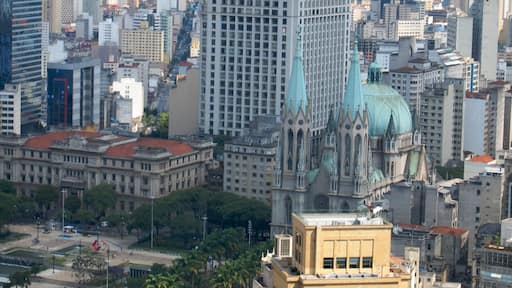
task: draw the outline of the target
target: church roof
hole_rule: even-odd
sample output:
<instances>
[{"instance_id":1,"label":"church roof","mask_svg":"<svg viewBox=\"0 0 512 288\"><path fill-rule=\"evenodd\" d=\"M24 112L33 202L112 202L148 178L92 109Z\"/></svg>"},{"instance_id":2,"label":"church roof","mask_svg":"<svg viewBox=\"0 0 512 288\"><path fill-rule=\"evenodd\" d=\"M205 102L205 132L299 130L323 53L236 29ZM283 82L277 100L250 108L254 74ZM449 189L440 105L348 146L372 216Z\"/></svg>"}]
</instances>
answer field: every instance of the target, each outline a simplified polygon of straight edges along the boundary
<instances>
[{"instance_id":1,"label":"church roof","mask_svg":"<svg viewBox=\"0 0 512 288\"><path fill-rule=\"evenodd\" d=\"M295 53L293 61L291 75L290 80L288 86L288 91L285 102L285 111L287 114L291 110L296 116L301 108L306 114L308 101L307 99L306 88L304 76L304 71L302 59L302 44L300 32L298 32L296 42Z\"/></svg>"},{"instance_id":2,"label":"church roof","mask_svg":"<svg viewBox=\"0 0 512 288\"><path fill-rule=\"evenodd\" d=\"M356 116L358 111L361 115L364 108L364 104L363 91L361 82L360 73L359 53L357 49L357 40L354 44L354 48L352 54L351 62L348 80L346 89L343 101L343 109L352 114L350 114L353 120Z\"/></svg>"},{"instance_id":3,"label":"church roof","mask_svg":"<svg viewBox=\"0 0 512 288\"><path fill-rule=\"evenodd\" d=\"M363 88L364 94L368 109L369 119L369 134L372 136L381 136L385 135L387 129L392 115L394 130L399 134L407 133L412 131L412 117L408 105L399 93L389 86L378 82L375 82L364 85Z\"/></svg>"}]
</instances>

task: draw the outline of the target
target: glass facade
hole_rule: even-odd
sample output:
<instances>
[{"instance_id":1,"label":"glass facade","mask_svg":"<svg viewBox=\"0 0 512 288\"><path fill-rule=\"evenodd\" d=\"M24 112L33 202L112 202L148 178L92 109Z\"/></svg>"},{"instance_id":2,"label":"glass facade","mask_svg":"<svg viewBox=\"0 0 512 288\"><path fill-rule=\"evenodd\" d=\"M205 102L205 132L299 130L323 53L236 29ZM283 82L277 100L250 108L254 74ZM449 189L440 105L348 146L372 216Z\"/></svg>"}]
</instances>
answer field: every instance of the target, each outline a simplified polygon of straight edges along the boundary
<instances>
[{"instance_id":1,"label":"glass facade","mask_svg":"<svg viewBox=\"0 0 512 288\"><path fill-rule=\"evenodd\" d=\"M42 0L0 0L0 90L5 83L21 84L21 119L22 133L29 132L40 120L42 91L41 66L41 57L42 49L41 45L42 35L41 25L42 19Z\"/></svg>"},{"instance_id":2,"label":"glass facade","mask_svg":"<svg viewBox=\"0 0 512 288\"><path fill-rule=\"evenodd\" d=\"M49 126L72 126L73 88L73 70L68 70L48 69L48 94L47 113L48 117L47 121Z\"/></svg>"}]
</instances>

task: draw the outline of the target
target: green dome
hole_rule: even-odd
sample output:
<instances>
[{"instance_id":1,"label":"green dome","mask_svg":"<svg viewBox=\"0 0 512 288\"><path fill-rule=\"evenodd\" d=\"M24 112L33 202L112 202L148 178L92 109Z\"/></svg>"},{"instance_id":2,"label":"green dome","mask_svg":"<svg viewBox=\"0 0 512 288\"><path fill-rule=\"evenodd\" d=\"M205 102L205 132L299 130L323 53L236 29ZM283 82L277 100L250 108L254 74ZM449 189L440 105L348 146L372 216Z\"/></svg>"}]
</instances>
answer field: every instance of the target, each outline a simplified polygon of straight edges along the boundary
<instances>
[{"instance_id":1,"label":"green dome","mask_svg":"<svg viewBox=\"0 0 512 288\"><path fill-rule=\"evenodd\" d=\"M369 115L369 132L370 136L383 136L386 132L387 127L388 127L391 115L393 115L394 126L397 134L412 132L412 117L408 105L400 94L392 88L379 82L372 82L363 86L363 93Z\"/></svg>"}]
</instances>

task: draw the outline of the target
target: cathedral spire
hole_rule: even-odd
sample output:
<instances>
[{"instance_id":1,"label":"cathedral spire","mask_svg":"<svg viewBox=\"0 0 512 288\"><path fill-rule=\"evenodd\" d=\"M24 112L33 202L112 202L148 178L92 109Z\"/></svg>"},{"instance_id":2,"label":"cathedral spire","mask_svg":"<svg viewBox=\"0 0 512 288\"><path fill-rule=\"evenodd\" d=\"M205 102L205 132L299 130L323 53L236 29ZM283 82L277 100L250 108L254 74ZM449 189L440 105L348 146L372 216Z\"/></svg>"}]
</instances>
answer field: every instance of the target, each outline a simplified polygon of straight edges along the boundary
<instances>
[{"instance_id":1,"label":"cathedral spire","mask_svg":"<svg viewBox=\"0 0 512 288\"><path fill-rule=\"evenodd\" d=\"M297 32L295 52L292 67L290 80L288 86L288 91L285 102L285 112L288 113L291 111L296 116L301 108L303 113L307 113L307 108L308 102L307 98L305 81L304 76L304 71L302 59L302 41L301 37L300 26Z\"/></svg>"},{"instance_id":2,"label":"cathedral spire","mask_svg":"<svg viewBox=\"0 0 512 288\"><path fill-rule=\"evenodd\" d=\"M355 40L352 55L350 68L348 80L343 101L343 108L346 112L350 112L352 119L356 118L358 111L362 117L363 114L364 104L363 96L362 87L360 76L360 72L359 53L357 48L358 44L357 40Z\"/></svg>"}]
</instances>

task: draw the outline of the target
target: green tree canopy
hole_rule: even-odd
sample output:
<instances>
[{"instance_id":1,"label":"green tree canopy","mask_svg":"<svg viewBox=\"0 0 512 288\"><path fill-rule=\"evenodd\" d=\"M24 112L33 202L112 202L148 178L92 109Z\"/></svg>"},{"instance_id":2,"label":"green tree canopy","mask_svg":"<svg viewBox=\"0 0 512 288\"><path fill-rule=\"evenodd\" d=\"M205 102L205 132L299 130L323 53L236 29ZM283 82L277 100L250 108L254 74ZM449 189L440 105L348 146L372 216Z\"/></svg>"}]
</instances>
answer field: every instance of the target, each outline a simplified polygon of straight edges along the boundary
<instances>
[{"instance_id":1,"label":"green tree canopy","mask_svg":"<svg viewBox=\"0 0 512 288\"><path fill-rule=\"evenodd\" d=\"M46 210L49 208L48 206L53 203L59 199L59 193L56 187L49 185L42 185L37 188L34 200Z\"/></svg>"},{"instance_id":2,"label":"green tree canopy","mask_svg":"<svg viewBox=\"0 0 512 288\"><path fill-rule=\"evenodd\" d=\"M9 278L10 283L10 287L24 287L22 288L29 287L30 284L31 286L30 275L30 270L27 270L23 271L18 271L12 274Z\"/></svg>"},{"instance_id":3,"label":"green tree canopy","mask_svg":"<svg viewBox=\"0 0 512 288\"><path fill-rule=\"evenodd\" d=\"M17 206L17 201L14 195L10 194L2 193L0 191L0 230L2 229L5 224L9 223L9 221L13 219L13 215L16 210Z\"/></svg>"},{"instance_id":4,"label":"green tree canopy","mask_svg":"<svg viewBox=\"0 0 512 288\"><path fill-rule=\"evenodd\" d=\"M3 193L11 194L15 195L16 193L16 189L13 184L9 181L4 179L1 179L0 182L0 192Z\"/></svg>"},{"instance_id":5,"label":"green tree canopy","mask_svg":"<svg viewBox=\"0 0 512 288\"><path fill-rule=\"evenodd\" d=\"M88 209L90 209L94 214L97 221L101 216L105 215L107 210L115 206L116 200L116 195L112 185L107 183L103 183L93 187L84 193L84 203Z\"/></svg>"}]
</instances>

